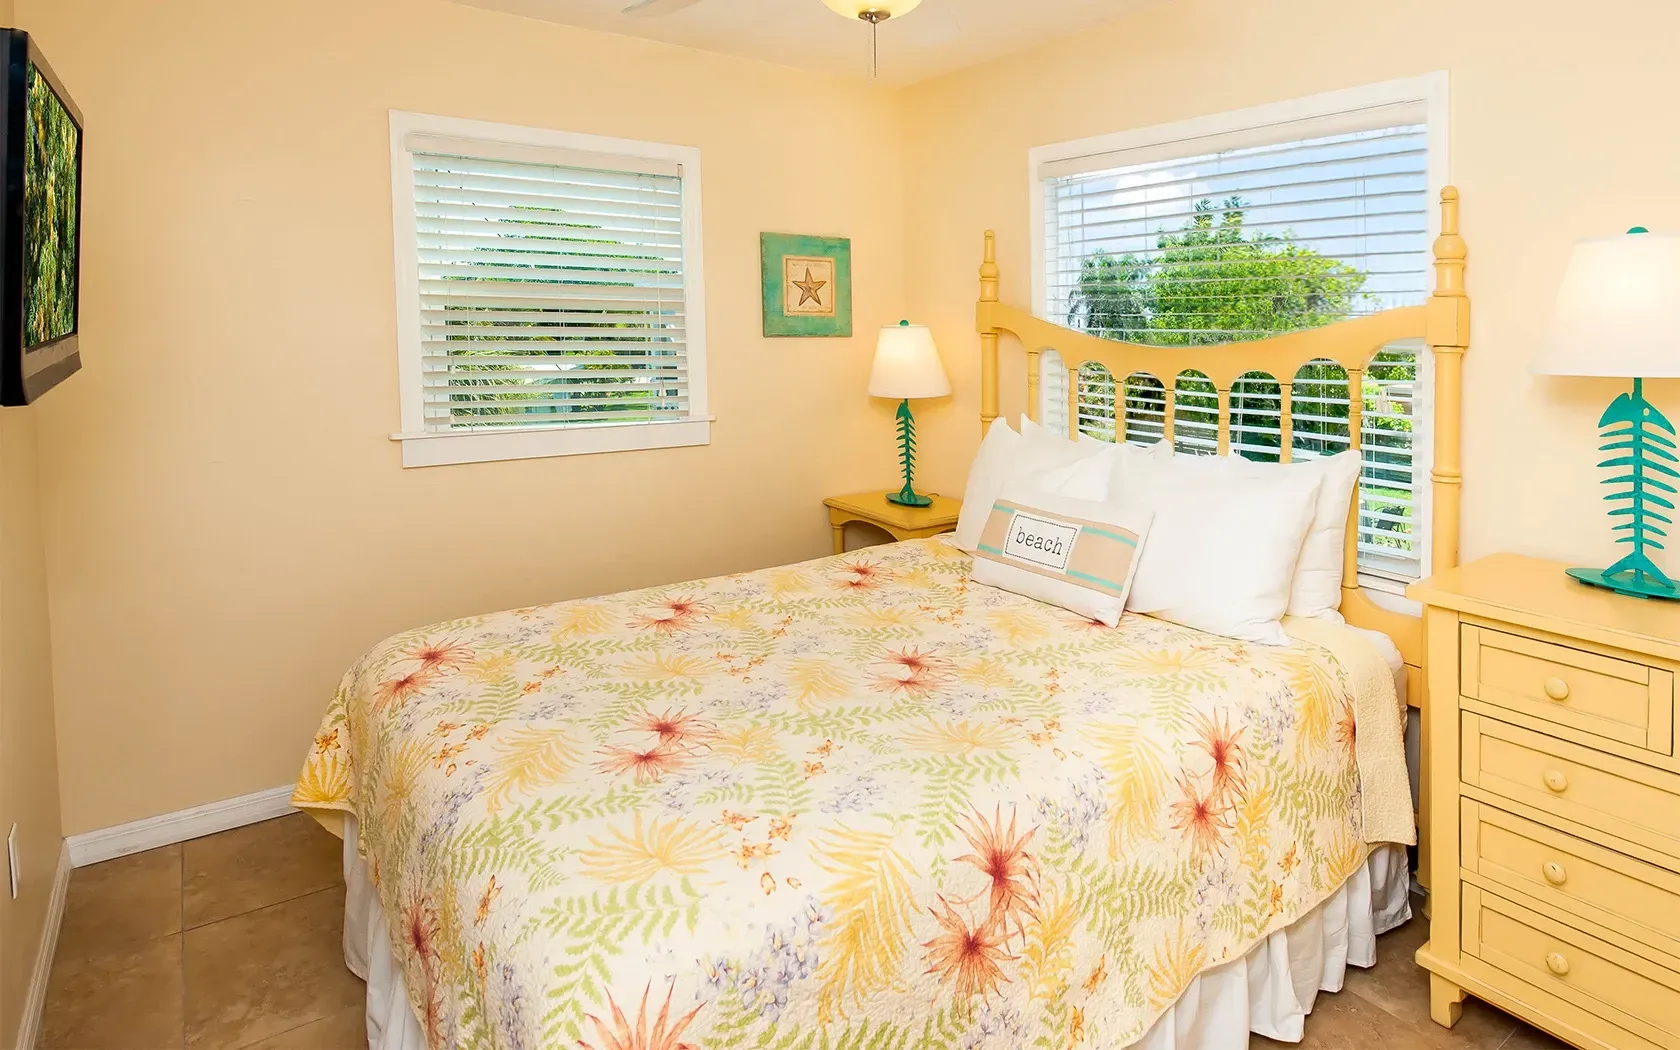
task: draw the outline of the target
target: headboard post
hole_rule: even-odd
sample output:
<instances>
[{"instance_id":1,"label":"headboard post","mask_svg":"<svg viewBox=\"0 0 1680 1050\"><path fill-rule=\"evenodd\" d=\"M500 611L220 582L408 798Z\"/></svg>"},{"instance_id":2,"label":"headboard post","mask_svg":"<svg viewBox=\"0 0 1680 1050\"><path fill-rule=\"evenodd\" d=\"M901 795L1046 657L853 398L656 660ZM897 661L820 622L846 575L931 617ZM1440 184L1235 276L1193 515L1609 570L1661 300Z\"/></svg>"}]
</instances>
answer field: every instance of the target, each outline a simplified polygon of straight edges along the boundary
<instances>
[{"instance_id":1,"label":"headboard post","mask_svg":"<svg viewBox=\"0 0 1680 1050\"><path fill-rule=\"evenodd\" d=\"M982 437L986 435L992 422L998 415L998 332L991 322L986 305L998 302L998 268L996 263L995 232L987 229L984 235L983 261L979 269L980 287L979 297L981 354L981 401L980 414Z\"/></svg>"},{"instance_id":2,"label":"headboard post","mask_svg":"<svg viewBox=\"0 0 1680 1050\"><path fill-rule=\"evenodd\" d=\"M1130 379L1129 375L1116 376L1114 383L1114 422L1115 442L1124 443L1128 440L1127 433L1127 385ZM1073 418L1078 419L1077 406Z\"/></svg>"},{"instance_id":3,"label":"headboard post","mask_svg":"<svg viewBox=\"0 0 1680 1050\"><path fill-rule=\"evenodd\" d=\"M1291 463L1293 459L1293 377L1279 382L1280 392L1280 463Z\"/></svg>"},{"instance_id":4,"label":"headboard post","mask_svg":"<svg viewBox=\"0 0 1680 1050\"><path fill-rule=\"evenodd\" d=\"M1064 361L1067 377L1067 399L1068 439L1077 441L1081 435L1079 405L1080 379L1079 367L1075 364L1070 366ZM1121 428L1124 414L1122 410L1117 412L1117 442L1124 440Z\"/></svg>"},{"instance_id":5,"label":"headboard post","mask_svg":"<svg viewBox=\"0 0 1680 1050\"><path fill-rule=\"evenodd\" d=\"M1231 442L1231 388L1228 386L1217 388L1218 415L1217 426L1217 453L1221 456L1229 455Z\"/></svg>"},{"instance_id":6,"label":"headboard post","mask_svg":"<svg viewBox=\"0 0 1680 1050\"><path fill-rule=\"evenodd\" d=\"M1463 356L1468 346L1470 326L1469 301L1463 284L1467 246L1459 231L1459 192L1451 185L1441 191L1441 227L1433 246L1436 286L1427 306L1426 338L1434 358L1434 455L1431 475L1433 502L1431 573L1439 573L1457 566L1459 555L1461 480L1461 392Z\"/></svg>"},{"instance_id":7,"label":"headboard post","mask_svg":"<svg viewBox=\"0 0 1680 1050\"><path fill-rule=\"evenodd\" d=\"M1041 350L1030 349L1026 352L1027 362L1027 417L1035 423L1042 423L1040 394L1041 374Z\"/></svg>"},{"instance_id":8,"label":"headboard post","mask_svg":"<svg viewBox=\"0 0 1680 1050\"><path fill-rule=\"evenodd\" d=\"M1342 590L1344 603L1350 602L1350 595L1358 593L1360 586L1358 575L1358 547L1360 516L1360 502L1357 484L1350 504L1347 523L1347 539L1343 546ZM1363 470L1362 434L1363 426L1363 391L1364 369L1346 368L1347 375L1349 411L1348 422L1350 449L1359 453Z\"/></svg>"}]
</instances>

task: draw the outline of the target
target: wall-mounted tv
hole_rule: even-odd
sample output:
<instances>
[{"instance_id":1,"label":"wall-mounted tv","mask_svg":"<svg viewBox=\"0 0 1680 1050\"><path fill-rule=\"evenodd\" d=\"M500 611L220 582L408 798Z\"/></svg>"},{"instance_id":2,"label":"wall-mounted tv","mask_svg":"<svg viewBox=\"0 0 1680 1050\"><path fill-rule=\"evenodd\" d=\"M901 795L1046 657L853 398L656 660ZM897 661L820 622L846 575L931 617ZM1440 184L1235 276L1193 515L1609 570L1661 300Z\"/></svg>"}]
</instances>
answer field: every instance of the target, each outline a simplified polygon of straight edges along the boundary
<instances>
[{"instance_id":1,"label":"wall-mounted tv","mask_svg":"<svg viewBox=\"0 0 1680 1050\"><path fill-rule=\"evenodd\" d=\"M81 114L26 32L14 29L0 30L5 50L0 79L0 269L0 405L26 405L79 369L79 286L83 139Z\"/></svg>"}]
</instances>

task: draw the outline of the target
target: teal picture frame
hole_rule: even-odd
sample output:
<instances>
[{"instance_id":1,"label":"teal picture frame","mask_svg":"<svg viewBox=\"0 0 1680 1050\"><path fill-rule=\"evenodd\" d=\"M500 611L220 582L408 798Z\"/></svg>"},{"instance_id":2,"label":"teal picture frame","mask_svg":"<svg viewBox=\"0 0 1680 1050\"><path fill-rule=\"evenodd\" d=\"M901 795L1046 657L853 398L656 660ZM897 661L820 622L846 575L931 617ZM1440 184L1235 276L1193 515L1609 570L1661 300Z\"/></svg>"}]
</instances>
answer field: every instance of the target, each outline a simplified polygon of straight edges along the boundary
<instances>
[{"instance_id":1,"label":"teal picture frame","mask_svg":"<svg viewBox=\"0 0 1680 1050\"><path fill-rule=\"evenodd\" d=\"M763 335L767 337L851 337L852 331L851 251L849 238L773 233L761 233L761 252Z\"/></svg>"}]
</instances>

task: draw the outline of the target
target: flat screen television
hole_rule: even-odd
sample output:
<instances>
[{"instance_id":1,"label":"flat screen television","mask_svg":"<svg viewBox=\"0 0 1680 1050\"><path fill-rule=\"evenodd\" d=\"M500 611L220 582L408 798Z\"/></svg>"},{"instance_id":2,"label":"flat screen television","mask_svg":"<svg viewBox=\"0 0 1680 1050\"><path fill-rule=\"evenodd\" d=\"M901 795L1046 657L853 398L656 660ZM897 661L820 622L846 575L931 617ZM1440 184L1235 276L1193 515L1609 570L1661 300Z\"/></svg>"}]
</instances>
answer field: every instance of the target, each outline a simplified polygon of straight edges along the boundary
<instances>
[{"instance_id":1,"label":"flat screen television","mask_svg":"<svg viewBox=\"0 0 1680 1050\"><path fill-rule=\"evenodd\" d=\"M5 61L0 89L0 174L4 195L0 202L0 405L26 405L79 369L79 289L83 139L81 114L27 33L9 28L4 33Z\"/></svg>"}]
</instances>

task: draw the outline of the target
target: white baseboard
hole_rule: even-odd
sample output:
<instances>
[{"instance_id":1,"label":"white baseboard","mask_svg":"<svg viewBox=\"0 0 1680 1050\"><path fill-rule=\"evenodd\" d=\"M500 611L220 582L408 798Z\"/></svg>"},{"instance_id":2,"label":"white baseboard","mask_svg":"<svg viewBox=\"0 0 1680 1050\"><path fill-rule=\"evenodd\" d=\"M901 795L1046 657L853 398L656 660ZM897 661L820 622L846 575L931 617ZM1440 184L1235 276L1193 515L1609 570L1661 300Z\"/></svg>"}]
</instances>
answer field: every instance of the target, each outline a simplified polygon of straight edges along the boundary
<instances>
[{"instance_id":1,"label":"white baseboard","mask_svg":"<svg viewBox=\"0 0 1680 1050\"><path fill-rule=\"evenodd\" d=\"M61 847L50 896L48 910L42 932L16 1041L17 1050L33 1050L37 1038L64 909L72 868L70 849L66 841Z\"/></svg>"},{"instance_id":2,"label":"white baseboard","mask_svg":"<svg viewBox=\"0 0 1680 1050\"><path fill-rule=\"evenodd\" d=\"M80 867L286 815L296 811L289 803L294 786L287 785L69 837L66 841L73 866Z\"/></svg>"}]
</instances>

